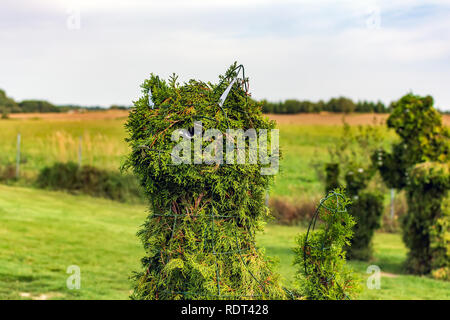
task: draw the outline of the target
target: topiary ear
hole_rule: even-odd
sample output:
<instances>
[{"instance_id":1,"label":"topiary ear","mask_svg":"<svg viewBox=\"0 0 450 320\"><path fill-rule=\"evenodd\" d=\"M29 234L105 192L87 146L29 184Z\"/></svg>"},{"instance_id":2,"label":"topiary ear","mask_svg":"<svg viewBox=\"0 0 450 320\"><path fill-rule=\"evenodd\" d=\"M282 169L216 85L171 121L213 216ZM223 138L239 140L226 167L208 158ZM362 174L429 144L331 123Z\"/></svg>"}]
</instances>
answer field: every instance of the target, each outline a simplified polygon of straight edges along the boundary
<instances>
[{"instance_id":1,"label":"topiary ear","mask_svg":"<svg viewBox=\"0 0 450 320\"><path fill-rule=\"evenodd\" d=\"M150 78L144 81L144 82L141 86L143 94L146 95L147 102L149 107L153 109L158 107L169 97L171 92L169 87L165 81L160 79L159 76L155 75L151 72Z\"/></svg>"},{"instance_id":2,"label":"topiary ear","mask_svg":"<svg viewBox=\"0 0 450 320\"><path fill-rule=\"evenodd\" d=\"M431 108L433 106L434 102L433 97L429 95L424 98L424 104L427 108Z\"/></svg>"}]
</instances>

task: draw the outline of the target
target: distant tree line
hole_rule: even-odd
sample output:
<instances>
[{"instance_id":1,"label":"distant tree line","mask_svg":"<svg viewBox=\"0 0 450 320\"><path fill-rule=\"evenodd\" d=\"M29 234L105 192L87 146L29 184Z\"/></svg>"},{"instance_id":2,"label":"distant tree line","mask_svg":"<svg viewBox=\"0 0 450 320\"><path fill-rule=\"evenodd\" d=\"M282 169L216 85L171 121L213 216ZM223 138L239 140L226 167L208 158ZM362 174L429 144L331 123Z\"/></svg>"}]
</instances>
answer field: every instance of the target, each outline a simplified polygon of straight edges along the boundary
<instances>
[{"instance_id":1,"label":"distant tree line","mask_svg":"<svg viewBox=\"0 0 450 320\"><path fill-rule=\"evenodd\" d=\"M63 112L84 110L93 111L99 111L108 110L106 108L99 106L94 106L66 105L55 105L47 101L43 100L24 100L20 102L16 102L13 98L7 96L4 90L0 89L0 114L5 115L12 113L36 113L59 112ZM108 109L116 110L125 110L129 108L129 106L111 105Z\"/></svg>"},{"instance_id":2,"label":"distant tree line","mask_svg":"<svg viewBox=\"0 0 450 320\"><path fill-rule=\"evenodd\" d=\"M60 112L61 110L56 106L49 102L42 100L24 100L20 102L17 102L13 99L7 96L4 90L0 89L0 113L4 114L13 113L24 113L47 112Z\"/></svg>"},{"instance_id":3,"label":"distant tree line","mask_svg":"<svg viewBox=\"0 0 450 320\"><path fill-rule=\"evenodd\" d=\"M349 98L343 97L339 97L337 98L332 98L327 102L322 100L315 102L304 100L302 101L294 99L289 99L282 102L270 102L266 100L261 101L264 114L265 113L285 114L306 113L316 113L324 111L331 112L337 112L350 113L354 112L365 113L390 113L390 107L386 107L381 101L376 102L362 101L355 102Z\"/></svg>"},{"instance_id":4,"label":"distant tree line","mask_svg":"<svg viewBox=\"0 0 450 320\"><path fill-rule=\"evenodd\" d=\"M264 113L284 114L307 113L318 113L323 111L341 113L350 113L354 112L361 113L388 113L392 110L392 105L386 106L380 101L376 102L364 101L355 102L348 98L344 97L332 98L327 102L322 100L315 102L304 100L289 99L282 102L271 102L264 100L260 101ZM4 90L0 89L0 114L6 115L12 113L39 113L50 112L87 111L120 110L127 110L131 106L119 105L112 105L108 108L100 106L83 106L70 104L66 105L56 105L44 100L25 100L18 102L7 96ZM450 110L440 112L446 114L450 113Z\"/></svg>"}]
</instances>

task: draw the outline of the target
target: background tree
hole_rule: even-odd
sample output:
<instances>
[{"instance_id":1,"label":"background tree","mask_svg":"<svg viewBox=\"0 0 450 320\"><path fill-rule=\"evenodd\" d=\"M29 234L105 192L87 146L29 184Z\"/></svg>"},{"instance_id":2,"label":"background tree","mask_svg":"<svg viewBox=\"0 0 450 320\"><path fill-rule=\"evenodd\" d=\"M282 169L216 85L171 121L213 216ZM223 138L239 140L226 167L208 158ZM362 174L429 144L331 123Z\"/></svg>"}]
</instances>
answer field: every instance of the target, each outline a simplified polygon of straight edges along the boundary
<instances>
[{"instance_id":1,"label":"background tree","mask_svg":"<svg viewBox=\"0 0 450 320\"><path fill-rule=\"evenodd\" d=\"M16 102L11 98L7 96L4 90L0 89L0 113L5 114L11 113L12 112L17 111L18 106Z\"/></svg>"},{"instance_id":2,"label":"background tree","mask_svg":"<svg viewBox=\"0 0 450 320\"><path fill-rule=\"evenodd\" d=\"M450 167L449 163L426 162L416 165L411 171L410 183L407 188L408 208L408 213L403 221L403 239L406 245L409 249L406 266L408 271L419 274L426 274L432 272L435 277L446 280L450 280L450 211L448 205L449 200L450 178Z\"/></svg>"},{"instance_id":3,"label":"background tree","mask_svg":"<svg viewBox=\"0 0 450 320\"><path fill-rule=\"evenodd\" d=\"M345 248L349 246L353 234L352 229L355 224L353 217L347 212L347 208L350 203L340 189L328 193L326 197L321 200L307 233L300 236L297 240L297 245L294 250L296 255L294 263L298 268L297 278L299 282L301 294L309 299L320 300L340 300L354 298L360 290L358 279L346 265ZM316 223L319 230L313 230Z\"/></svg>"},{"instance_id":4,"label":"background tree","mask_svg":"<svg viewBox=\"0 0 450 320\"><path fill-rule=\"evenodd\" d=\"M22 111L23 112L27 112L31 113L36 112L42 113L43 112L59 112L60 110L54 105L46 101L40 100L25 100L21 102L20 101L19 105Z\"/></svg>"},{"instance_id":5,"label":"background tree","mask_svg":"<svg viewBox=\"0 0 450 320\"><path fill-rule=\"evenodd\" d=\"M445 245L449 233L447 227L437 227L439 221L447 221L444 212L439 209L449 187L449 183L444 183L448 177L448 166L450 146L450 135L448 129L442 125L441 115L433 107L433 100L431 96L421 97L411 93L406 95L392 105L392 112L387 121L388 128L393 128L400 138L400 142L393 145L391 153L381 149L372 156L373 163L376 164L383 178L387 185L400 189L406 188L408 201L408 212L402 221L403 235L404 241L409 250L406 268L411 272L421 274L430 272L433 267L433 246ZM441 241L433 242L430 235L435 232L435 228L443 228L445 237L440 237Z\"/></svg>"},{"instance_id":6,"label":"background tree","mask_svg":"<svg viewBox=\"0 0 450 320\"><path fill-rule=\"evenodd\" d=\"M351 246L346 247L349 259L369 260L372 256L372 240L375 230L380 227L380 222L383 211L383 197L381 192L375 188L369 188L369 182L376 182L379 178L375 175L376 169L370 160L372 155L380 146L382 142L381 136L380 127L375 125L371 126L361 126L354 130L348 124L344 123L342 134L335 146L329 150L331 158L334 162L326 164L326 172L327 180L326 187L329 191L329 181L336 181L336 174L339 175L339 167L343 172L346 191L352 202L348 208L349 214L353 216L356 222L354 229L354 235L351 241Z\"/></svg>"}]
</instances>

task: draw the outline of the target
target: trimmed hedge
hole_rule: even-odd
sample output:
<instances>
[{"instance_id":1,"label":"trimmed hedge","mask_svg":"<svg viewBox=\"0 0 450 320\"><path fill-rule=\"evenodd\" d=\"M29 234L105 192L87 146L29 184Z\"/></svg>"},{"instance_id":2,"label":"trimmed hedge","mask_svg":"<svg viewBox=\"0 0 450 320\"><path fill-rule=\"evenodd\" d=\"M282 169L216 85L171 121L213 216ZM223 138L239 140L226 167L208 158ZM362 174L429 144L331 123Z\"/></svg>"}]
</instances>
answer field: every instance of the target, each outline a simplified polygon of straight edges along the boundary
<instances>
[{"instance_id":1,"label":"trimmed hedge","mask_svg":"<svg viewBox=\"0 0 450 320\"><path fill-rule=\"evenodd\" d=\"M383 213L383 197L381 194L367 191L363 191L368 185L375 172L370 168L365 170L361 168L349 170L345 176L347 193L352 197L352 203L349 207L349 213L355 218L356 224L354 231L354 235L351 241L351 246L347 247L348 255L349 259L366 260L371 260L373 252L372 245L372 240L375 230L381 226L380 220Z\"/></svg>"},{"instance_id":2,"label":"trimmed hedge","mask_svg":"<svg viewBox=\"0 0 450 320\"><path fill-rule=\"evenodd\" d=\"M406 267L409 272L419 274L426 274L432 272L435 276L445 279L449 279L450 271L450 220L449 199L450 177L450 165L446 163L427 162L416 165L411 171L410 176L410 183L407 189L408 204L409 204L408 212L402 221L403 229L403 239L409 250Z\"/></svg>"},{"instance_id":3,"label":"trimmed hedge","mask_svg":"<svg viewBox=\"0 0 450 320\"><path fill-rule=\"evenodd\" d=\"M380 221L383 211L383 197L378 194L367 192L359 194L349 207L349 212L354 218L356 222L356 225L354 229L354 235L351 241L351 245L347 249L349 259L370 260L373 254L373 248L372 241L375 230L380 227Z\"/></svg>"},{"instance_id":4,"label":"trimmed hedge","mask_svg":"<svg viewBox=\"0 0 450 320\"><path fill-rule=\"evenodd\" d=\"M340 187L339 182L339 175L340 171L338 163L328 163L326 164L325 165L325 175L326 173L325 180L326 178L325 185L325 194L329 193L328 192Z\"/></svg>"},{"instance_id":5,"label":"trimmed hedge","mask_svg":"<svg viewBox=\"0 0 450 320\"><path fill-rule=\"evenodd\" d=\"M141 269L133 275L134 285L133 299L280 299L286 297L272 262L255 243L255 233L262 228L262 223L269 213L265 203L265 194L274 176L260 174L264 164L259 160L254 164L241 164L209 163L205 150L214 145L206 138L210 128L222 136L229 129L247 129L268 130L275 128L275 123L264 117L259 106L249 98L242 85L242 80L232 81L244 67L234 64L216 84L193 80L179 84L175 75L166 81L153 74L142 85L143 94L134 104L126 125L129 135L127 139L131 150L126 164L139 178L150 204L150 213L139 234L145 249ZM189 161L175 165L171 155L179 143L183 143L189 149L182 156L199 158L201 163L193 164ZM231 89L222 107L218 102L229 85ZM224 147L224 142L217 139L216 148ZM200 132L205 132L204 137L199 140ZM186 129L185 134L180 136L181 129ZM197 129L201 120L201 130Z\"/></svg>"},{"instance_id":6,"label":"trimmed hedge","mask_svg":"<svg viewBox=\"0 0 450 320\"><path fill-rule=\"evenodd\" d=\"M75 163L70 162L66 163L56 163L51 166L43 168L38 176L36 183L38 187L47 188L54 190L63 190L72 192L88 194L88 195L122 201L126 201L131 199L135 200L141 197L141 193L137 179L133 176L102 170L91 166L84 166L80 167Z\"/></svg>"},{"instance_id":7,"label":"trimmed hedge","mask_svg":"<svg viewBox=\"0 0 450 320\"><path fill-rule=\"evenodd\" d=\"M355 297L360 289L359 280L346 264L345 254L345 247L350 245L350 240L353 234L352 229L355 224L354 218L346 211L351 201L338 190L328 193L326 198L322 199L314 217L306 234L302 234L297 240L297 245L294 249L295 255L294 263L298 268L297 278L299 282L300 290L299 295L314 300L341 300ZM314 230L317 220L319 229Z\"/></svg>"}]
</instances>

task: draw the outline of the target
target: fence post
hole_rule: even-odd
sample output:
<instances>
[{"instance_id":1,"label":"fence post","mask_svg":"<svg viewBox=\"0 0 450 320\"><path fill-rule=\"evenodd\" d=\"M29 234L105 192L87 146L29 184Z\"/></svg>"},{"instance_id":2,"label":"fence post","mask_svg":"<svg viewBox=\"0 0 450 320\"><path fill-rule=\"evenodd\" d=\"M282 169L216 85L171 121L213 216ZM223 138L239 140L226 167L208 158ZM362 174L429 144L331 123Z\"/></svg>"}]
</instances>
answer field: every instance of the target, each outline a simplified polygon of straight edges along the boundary
<instances>
[{"instance_id":1,"label":"fence post","mask_svg":"<svg viewBox=\"0 0 450 320\"><path fill-rule=\"evenodd\" d=\"M17 145L16 162L16 179L19 179L20 171L20 155L21 139L21 135L22 134L18 133L17 138Z\"/></svg>"},{"instance_id":2,"label":"fence post","mask_svg":"<svg viewBox=\"0 0 450 320\"><path fill-rule=\"evenodd\" d=\"M390 196L391 200L390 207L390 214L391 220L394 220L394 216L395 212L394 207L395 191L394 187L393 189L392 187L390 190Z\"/></svg>"},{"instance_id":3,"label":"fence post","mask_svg":"<svg viewBox=\"0 0 450 320\"><path fill-rule=\"evenodd\" d=\"M82 137L80 134L79 139L78 156L78 165L81 169L82 163Z\"/></svg>"}]
</instances>

